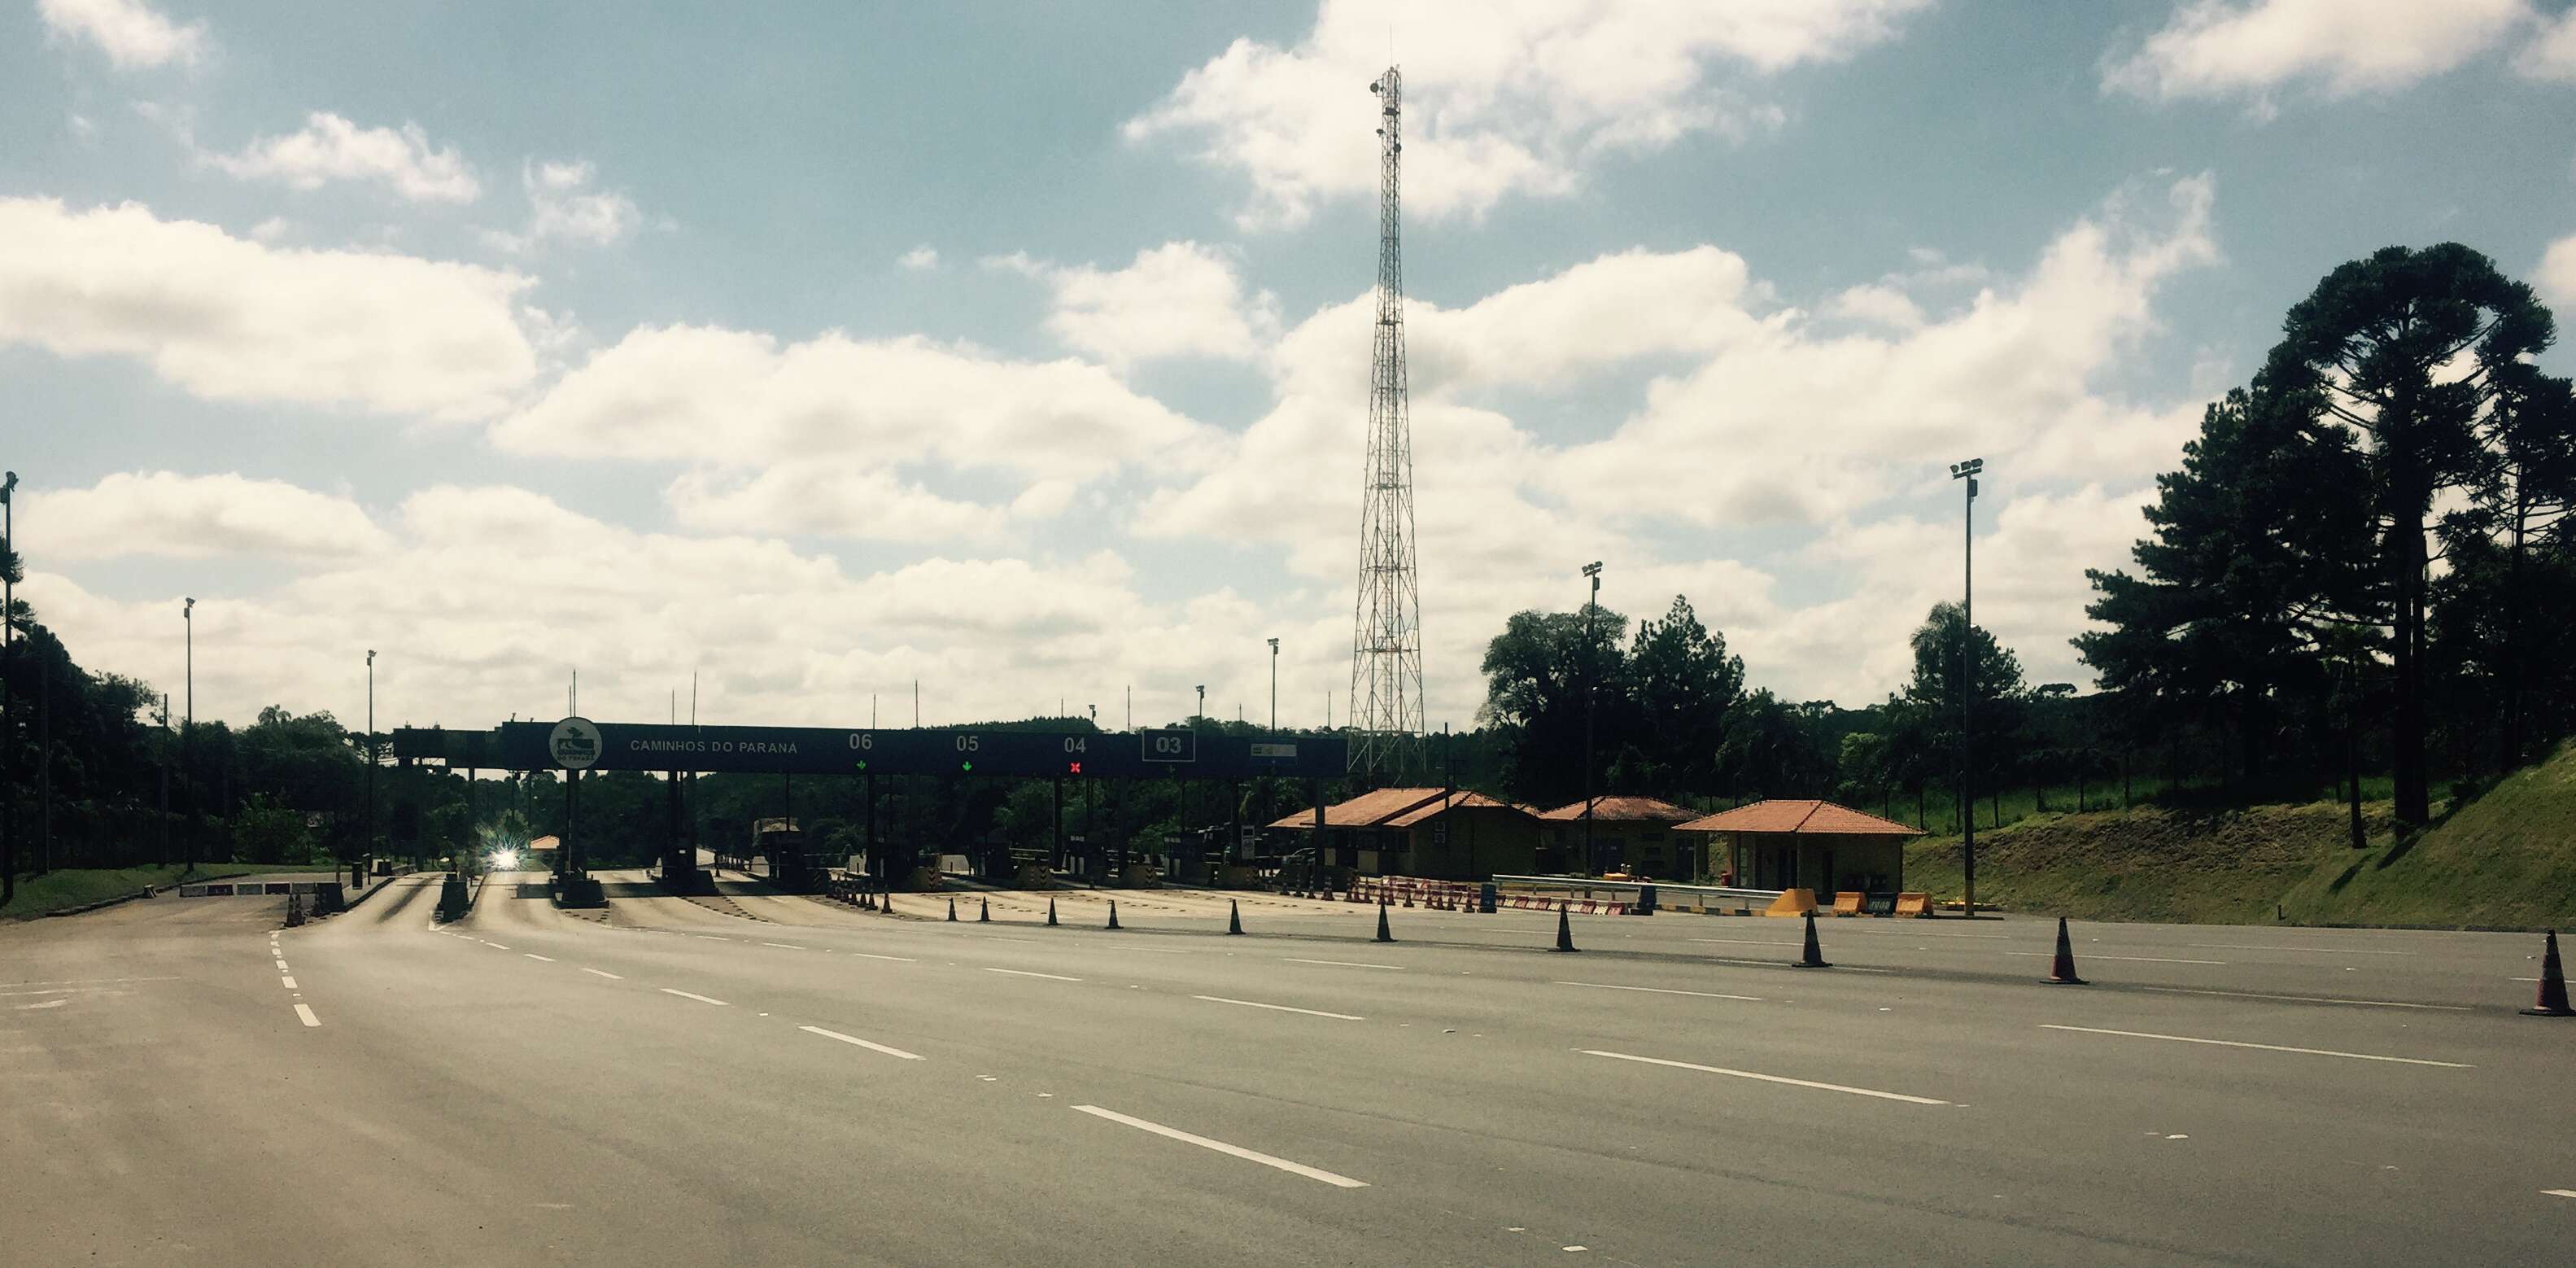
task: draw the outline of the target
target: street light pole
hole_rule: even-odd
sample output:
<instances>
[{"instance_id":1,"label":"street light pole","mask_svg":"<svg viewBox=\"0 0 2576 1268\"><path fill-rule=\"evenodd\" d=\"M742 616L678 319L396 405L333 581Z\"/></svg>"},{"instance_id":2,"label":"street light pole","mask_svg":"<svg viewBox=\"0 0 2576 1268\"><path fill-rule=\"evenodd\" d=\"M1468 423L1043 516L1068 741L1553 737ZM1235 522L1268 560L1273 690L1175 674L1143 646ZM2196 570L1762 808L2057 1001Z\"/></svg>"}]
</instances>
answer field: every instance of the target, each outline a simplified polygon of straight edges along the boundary
<instances>
[{"instance_id":1,"label":"street light pole","mask_svg":"<svg viewBox=\"0 0 2576 1268\"><path fill-rule=\"evenodd\" d=\"M365 751L367 765L365 785L365 812L362 830L362 844L366 853L372 853L374 843L374 795L375 769L377 764L373 701L373 665L376 655L375 649L367 649L366 654L367 680L367 731Z\"/></svg>"},{"instance_id":2,"label":"street light pole","mask_svg":"<svg viewBox=\"0 0 2576 1268\"><path fill-rule=\"evenodd\" d=\"M183 604L184 674L184 715L181 733L181 770L183 778L193 774L187 762L193 751L193 608L195 601L192 597L186 597ZM200 808L201 798L195 785L191 784L189 802L192 819L190 831L185 836L186 863L193 866L196 841L195 811Z\"/></svg>"},{"instance_id":3,"label":"street light pole","mask_svg":"<svg viewBox=\"0 0 2576 1268\"><path fill-rule=\"evenodd\" d=\"M0 552L7 552L9 567L0 569L0 903L14 895L16 834L14 817L16 790L14 771L14 732L5 670L14 662L14 633L16 621L14 602L14 491L19 479L13 470L0 477Z\"/></svg>"},{"instance_id":4,"label":"street light pole","mask_svg":"<svg viewBox=\"0 0 2576 1268\"><path fill-rule=\"evenodd\" d=\"M1962 819L1963 909L1965 917L1974 918L1975 843L1972 774L1973 708L1975 684L1973 605L1973 502L1978 493L1982 458L1951 464L1952 479L1964 481L1963 520L1963 597L1959 679L1961 700L1958 788Z\"/></svg>"},{"instance_id":5,"label":"street light pole","mask_svg":"<svg viewBox=\"0 0 2576 1268\"><path fill-rule=\"evenodd\" d=\"M1588 875L1595 863L1594 824L1595 798L1594 789L1594 722L1597 697L1597 681L1587 674L1584 774L1584 808L1585 842L1583 874ZM1602 563L1596 561L1582 567L1582 574L1589 579L1590 589L1585 615L1583 654L1588 657L1591 651L1590 638L1593 632Z\"/></svg>"},{"instance_id":6,"label":"street light pole","mask_svg":"<svg viewBox=\"0 0 2576 1268\"><path fill-rule=\"evenodd\" d=\"M1274 734L1277 730L1276 704L1277 690L1277 663L1279 648L1279 639L1274 637L1267 640L1271 655L1270 718L1269 728Z\"/></svg>"}]
</instances>

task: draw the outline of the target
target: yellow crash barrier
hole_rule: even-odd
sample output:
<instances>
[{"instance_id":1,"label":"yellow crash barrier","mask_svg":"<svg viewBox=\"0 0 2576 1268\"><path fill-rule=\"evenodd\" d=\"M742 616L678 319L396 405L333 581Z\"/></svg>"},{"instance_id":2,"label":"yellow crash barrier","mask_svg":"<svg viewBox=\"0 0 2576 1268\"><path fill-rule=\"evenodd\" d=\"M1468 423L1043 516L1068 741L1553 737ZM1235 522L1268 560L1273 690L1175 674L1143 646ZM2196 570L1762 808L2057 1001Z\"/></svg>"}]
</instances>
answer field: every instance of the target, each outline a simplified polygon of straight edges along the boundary
<instances>
[{"instance_id":1,"label":"yellow crash barrier","mask_svg":"<svg viewBox=\"0 0 2576 1268\"><path fill-rule=\"evenodd\" d=\"M1765 910L1764 915L1776 917L1797 917L1812 914L1817 908L1815 893L1812 889L1795 888L1786 890Z\"/></svg>"}]
</instances>

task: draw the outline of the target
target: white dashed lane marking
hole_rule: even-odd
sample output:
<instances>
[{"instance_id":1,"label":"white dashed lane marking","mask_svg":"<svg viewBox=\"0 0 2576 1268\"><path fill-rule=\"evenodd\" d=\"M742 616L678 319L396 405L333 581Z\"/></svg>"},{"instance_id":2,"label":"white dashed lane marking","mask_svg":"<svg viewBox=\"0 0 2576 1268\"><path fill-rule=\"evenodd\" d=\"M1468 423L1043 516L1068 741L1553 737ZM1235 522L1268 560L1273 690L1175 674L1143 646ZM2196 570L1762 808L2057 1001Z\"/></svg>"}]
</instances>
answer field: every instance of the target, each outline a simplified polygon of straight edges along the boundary
<instances>
[{"instance_id":1,"label":"white dashed lane marking","mask_svg":"<svg viewBox=\"0 0 2576 1268\"><path fill-rule=\"evenodd\" d=\"M1194 995L1190 998L1204 1001L1341 1020L1364 1021L1364 1017L1305 1008L1222 997Z\"/></svg>"},{"instance_id":2,"label":"white dashed lane marking","mask_svg":"<svg viewBox=\"0 0 2576 1268\"><path fill-rule=\"evenodd\" d=\"M1403 971L1403 966L1358 962L1351 962L1305 959L1290 957L1282 957L1284 962L1342 967Z\"/></svg>"},{"instance_id":3,"label":"white dashed lane marking","mask_svg":"<svg viewBox=\"0 0 2576 1268\"><path fill-rule=\"evenodd\" d=\"M624 980L621 976L611 973L591 968L583 967L580 971L613 980Z\"/></svg>"},{"instance_id":4,"label":"white dashed lane marking","mask_svg":"<svg viewBox=\"0 0 2576 1268\"><path fill-rule=\"evenodd\" d=\"M1342 1188L1368 1187L1366 1182L1238 1146L1204 1137L1093 1105L1078 1105L1071 1107L1082 1113L1197 1146Z\"/></svg>"},{"instance_id":5,"label":"white dashed lane marking","mask_svg":"<svg viewBox=\"0 0 2576 1268\"><path fill-rule=\"evenodd\" d=\"M1760 1002L1762 998L1744 995L1649 987L1567 981L1556 981L1551 984L1601 989L1653 993L1754 1002Z\"/></svg>"},{"instance_id":6,"label":"white dashed lane marking","mask_svg":"<svg viewBox=\"0 0 2576 1268\"><path fill-rule=\"evenodd\" d=\"M294 990L298 989L296 981L292 976L281 975L281 982L284 989Z\"/></svg>"},{"instance_id":7,"label":"white dashed lane marking","mask_svg":"<svg viewBox=\"0 0 2576 1268\"><path fill-rule=\"evenodd\" d=\"M2203 989L2146 986L2139 988L2146 991L2286 1001L2359 1006L2449 1011L2471 1011L2467 1006L2439 1005L2384 1001L2358 1000Z\"/></svg>"},{"instance_id":8,"label":"white dashed lane marking","mask_svg":"<svg viewBox=\"0 0 2576 1268\"><path fill-rule=\"evenodd\" d=\"M920 1055L886 1045L823 1028L809 1025L799 1026L802 1031L906 1060L925 1060Z\"/></svg>"},{"instance_id":9,"label":"white dashed lane marking","mask_svg":"<svg viewBox=\"0 0 2576 1268\"><path fill-rule=\"evenodd\" d=\"M2468 1064L2434 1060L2265 1044L2087 1027L2043 1024L2039 1028L2061 1031L2288 1053L2458 1069L2476 1068Z\"/></svg>"},{"instance_id":10,"label":"white dashed lane marking","mask_svg":"<svg viewBox=\"0 0 2576 1268\"><path fill-rule=\"evenodd\" d=\"M1082 982L1082 978L1039 972L993 967L984 967L983 971L1010 975L1070 982Z\"/></svg>"},{"instance_id":11,"label":"white dashed lane marking","mask_svg":"<svg viewBox=\"0 0 2576 1268\"><path fill-rule=\"evenodd\" d=\"M1758 1081L1923 1105L1939 1106L1954 1104L1948 1101L1912 1095L1726 1068L1681 1061L1596 1050L1576 1050L1582 1054L1716 1074Z\"/></svg>"},{"instance_id":12,"label":"white dashed lane marking","mask_svg":"<svg viewBox=\"0 0 2576 1268\"><path fill-rule=\"evenodd\" d=\"M292 1006L305 1027L317 1027L322 1024L309 1005L297 1003Z\"/></svg>"},{"instance_id":13,"label":"white dashed lane marking","mask_svg":"<svg viewBox=\"0 0 2576 1268\"><path fill-rule=\"evenodd\" d=\"M556 962L552 958L539 955L535 953L522 953L527 958L550 963Z\"/></svg>"},{"instance_id":14,"label":"white dashed lane marking","mask_svg":"<svg viewBox=\"0 0 2576 1268\"><path fill-rule=\"evenodd\" d=\"M659 988L662 992L716 1006L730 1006L728 1002L672 988Z\"/></svg>"}]
</instances>

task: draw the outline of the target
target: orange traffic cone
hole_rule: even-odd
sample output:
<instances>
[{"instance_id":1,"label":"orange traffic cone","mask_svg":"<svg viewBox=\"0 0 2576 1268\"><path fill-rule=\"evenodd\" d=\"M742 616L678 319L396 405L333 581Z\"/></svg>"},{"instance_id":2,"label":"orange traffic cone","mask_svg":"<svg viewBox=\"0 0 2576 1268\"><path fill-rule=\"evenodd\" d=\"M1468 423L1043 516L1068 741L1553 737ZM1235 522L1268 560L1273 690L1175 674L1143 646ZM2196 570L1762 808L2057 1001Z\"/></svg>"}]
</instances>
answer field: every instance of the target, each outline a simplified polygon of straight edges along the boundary
<instances>
[{"instance_id":1,"label":"orange traffic cone","mask_svg":"<svg viewBox=\"0 0 2576 1268\"><path fill-rule=\"evenodd\" d=\"M2075 968L2066 918L2061 917L2057 933L2055 953L2051 974L2046 980L2053 984L2090 984L2078 976Z\"/></svg>"},{"instance_id":2,"label":"orange traffic cone","mask_svg":"<svg viewBox=\"0 0 2576 1268\"><path fill-rule=\"evenodd\" d=\"M2572 1009L2554 930L2546 934L2542 975L2539 984L2535 1006L2521 1011L2525 1015L2559 1017L2576 1016L2576 1009Z\"/></svg>"},{"instance_id":3,"label":"orange traffic cone","mask_svg":"<svg viewBox=\"0 0 2576 1268\"><path fill-rule=\"evenodd\" d=\"M1806 915L1802 958L1791 967L1808 968L1833 967L1822 956L1817 936L1814 913L1811 909Z\"/></svg>"}]
</instances>

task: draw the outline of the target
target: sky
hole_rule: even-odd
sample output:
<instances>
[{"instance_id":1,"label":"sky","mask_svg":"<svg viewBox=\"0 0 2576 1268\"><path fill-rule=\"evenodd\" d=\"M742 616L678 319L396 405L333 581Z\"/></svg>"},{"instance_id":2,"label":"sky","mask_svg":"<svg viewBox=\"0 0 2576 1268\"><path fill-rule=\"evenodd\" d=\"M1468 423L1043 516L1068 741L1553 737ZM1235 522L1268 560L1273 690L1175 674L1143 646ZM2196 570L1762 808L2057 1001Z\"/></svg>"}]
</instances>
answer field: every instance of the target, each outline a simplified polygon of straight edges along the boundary
<instances>
[{"instance_id":1,"label":"sky","mask_svg":"<svg viewBox=\"0 0 2576 1268\"><path fill-rule=\"evenodd\" d=\"M2085 568L2119 567L2204 405L2258 367L2288 309L2336 265L2387 245L2471 244L2576 324L2576 17L2561 0L2155 0L2083 5L1942 0L1388 0L1277 5L382 3L0 0L0 462L14 470L24 596L84 663L184 695L191 637L196 716L246 723L265 705L364 720L370 648L378 723L470 727L564 713L574 670L587 717L650 722L695 707L711 723L902 726L935 725L1096 709L1104 727L1210 716L1268 718L1298 728L1347 719L1376 260L1376 75L1399 63L1405 82L1404 252L1428 721L1474 726L1483 647L1519 609L1575 610L1597 559L1606 609L1643 619L1685 595L1765 688L1858 708L1903 687L1911 628L1961 587L1960 458L1987 460L1976 516L1976 613L2039 682L2092 683L2067 641L2084 628Z\"/></svg>"}]
</instances>

